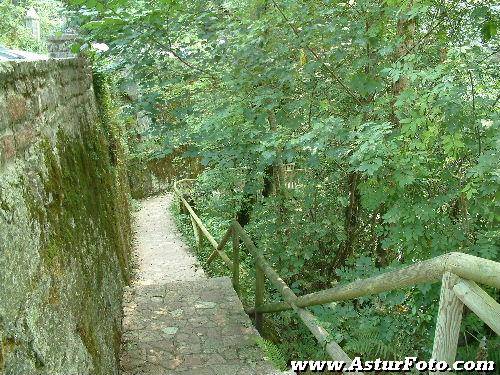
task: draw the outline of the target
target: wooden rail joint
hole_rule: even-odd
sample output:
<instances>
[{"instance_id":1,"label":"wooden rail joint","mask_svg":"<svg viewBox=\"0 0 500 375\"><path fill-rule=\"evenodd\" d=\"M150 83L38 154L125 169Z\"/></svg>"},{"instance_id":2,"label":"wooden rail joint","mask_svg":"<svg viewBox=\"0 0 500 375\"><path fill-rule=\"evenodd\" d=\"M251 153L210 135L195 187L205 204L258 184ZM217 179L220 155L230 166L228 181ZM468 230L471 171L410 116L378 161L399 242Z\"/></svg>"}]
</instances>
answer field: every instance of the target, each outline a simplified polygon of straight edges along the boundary
<instances>
[{"instance_id":1,"label":"wooden rail joint","mask_svg":"<svg viewBox=\"0 0 500 375\"><path fill-rule=\"evenodd\" d=\"M486 324L498 335L500 335L500 304L498 303L472 280L459 279L453 286L453 291L460 301L468 307L472 311Z\"/></svg>"},{"instance_id":2,"label":"wooden rail joint","mask_svg":"<svg viewBox=\"0 0 500 375\"><path fill-rule=\"evenodd\" d=\"M311 306L352 299L408 287L424 283L433 283L442 280L442 284L432 357L439 361L453 362L455 358L463 307L464 303L493 330L500 335L500 305L475 283L478 283L500 288L500 263L466 254L453 252L413 264L398 270L389 271L382 274L301 296L297 296L269 264L248 235L236 220L232 222L220 242L215 241L177 186L195 180L189 179L174 182L174 191L190 216L195 236L201 241L203 235L214 248L206 263L208 265L216 258L220 257L232 272L232 280L235 290L239 295L239 276L240 272L239 249L241 241L254 258L256 271L255 284L255 307L247 311L255 316L256 326L260 332L263 326L263 314L293 309L332 359L352 362L347 355L320 324L315 316L305 308ZM283 302L277 302L264 304L265 284L266 277L283 297ZM232 261L223 249L231 236L233 245Z\"/></svg>"}]
</instances>

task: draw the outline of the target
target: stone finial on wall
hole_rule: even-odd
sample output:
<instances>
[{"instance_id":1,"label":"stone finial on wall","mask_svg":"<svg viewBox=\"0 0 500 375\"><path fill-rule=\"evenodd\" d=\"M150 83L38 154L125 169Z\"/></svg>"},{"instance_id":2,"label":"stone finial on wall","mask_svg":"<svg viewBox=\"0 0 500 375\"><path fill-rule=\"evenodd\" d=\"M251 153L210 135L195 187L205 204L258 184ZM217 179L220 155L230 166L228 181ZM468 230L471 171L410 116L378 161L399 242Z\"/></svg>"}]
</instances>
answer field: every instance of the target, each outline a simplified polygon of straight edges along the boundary
<instances>
[{"instance_id":1,"label":"stone finial on wall","mask_svg":"<svg viewBox=\"0 0 500 375\"><path fill-rule=\"evenodd\" d=\"M40 18L36 11L33 7L32 7L28 9L28 10L25 17L25 23L27 28L29 29L35 40L40 41Z\"/></svg>"}]
</instances>

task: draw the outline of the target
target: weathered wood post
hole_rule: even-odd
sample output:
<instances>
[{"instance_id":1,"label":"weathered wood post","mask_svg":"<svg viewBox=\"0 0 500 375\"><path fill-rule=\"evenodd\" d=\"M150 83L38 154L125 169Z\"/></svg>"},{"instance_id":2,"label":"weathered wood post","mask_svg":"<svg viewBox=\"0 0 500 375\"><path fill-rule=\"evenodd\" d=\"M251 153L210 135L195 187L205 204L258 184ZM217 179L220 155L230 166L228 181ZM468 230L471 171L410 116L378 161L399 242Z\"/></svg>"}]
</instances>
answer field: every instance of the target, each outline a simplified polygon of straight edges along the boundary
<instances>
[{"instance_id":1,"label":"weathered wood post","mask_svg":"<svg viewBox=\"0 0 500 375\"><path fill-rule=\"evenodd\" d=\"M239 267L240 263L239 254L239 249L240 245L239 236L237 232L233 226L232 233L232 241L233 249L232 258L233 256L232 262L233 260L232 278L233 286L238 296L240 295L239 274Z\"/></svg>"},{"instance_id":2,"label":"weathered wood post","mask_svg":"<svg viewBox=\"0 0 500 375\"><path fill-rule=\"evenodd\" d=\"M202 249L201 248L203 244L203 234L201 230L192 216L190 214L190 217L193 229L194 235L197 245L198 249Z\"/></svg>"},{"instance_id":3,"label":"weathered wood post","mask_svg":"<svg viewBox=\"0 0 500 375\"><path fill-rule=\"evenodd\" d=\"M179 211L181 214L185 214L185 210L186 210L184 206L184 204L182 200L182 196L181 194L183 193L179 193L178 195L179 203Z\"/></svg>"},{"instance_id":4,"label":"weathered wood post","mask_svg":"<svg viewBox=\"0 0 500 375\"><path fill-rule=\"evenodd\" d=\"M265 275L261 267L257 265L256 266L255 292L255 325L258 331L262 334L263 322L263 314L257 311L257 308L263 305L264 301L265 279Z\"/></svg>"},{"instance_id":5,"label":"weathered wood post","mask_svg":"<svg viewBox=\"0 0 500 375\"><path fill-rule=\"evenodd\" d=\"M438 361L446 361L450 366L455 360L462 316L463 307L463 303L457 296L453 290L454 286L461 278L447 271L442 278L439 307L436 325L435 335L432 354L432 358Z\"/></svg>"}]
</instances>

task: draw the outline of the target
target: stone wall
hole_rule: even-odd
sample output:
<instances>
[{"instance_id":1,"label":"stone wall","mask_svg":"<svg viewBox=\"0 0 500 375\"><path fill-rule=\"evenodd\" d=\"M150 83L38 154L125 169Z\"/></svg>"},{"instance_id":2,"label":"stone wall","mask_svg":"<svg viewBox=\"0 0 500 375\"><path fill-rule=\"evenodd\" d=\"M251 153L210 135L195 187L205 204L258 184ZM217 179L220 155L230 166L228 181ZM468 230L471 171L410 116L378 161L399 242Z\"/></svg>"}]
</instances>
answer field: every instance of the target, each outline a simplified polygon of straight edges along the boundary
<instances>
[{"instance_id":1,"label":"stone wall","mask_svg":"<svg viewBox=\"0 0 500 375\"><path fill-rule=\"evenodd\" d=\"M182 156L185 151L181 148L174 151L166 157L148 160L143 160L140 158L132 158L127 162L128 170L129 184L132 197L136 199L140 199L158 194L171 189L175 181L188 178L196 178L202 171L203 167L199 159Z\"/></svg>"},{"instance_id":2,"label":"stone wall","mask_svg":"<svg viewBox=\"0 0 500 375\"><path fill-rule=\"evenodd\" d=\"M129 279L130 229L127 186L119 129L109 112L109 106L96 100L97 87L93 85L91 72L80 59L0 63L0 374L17 375L44 374L76 375L93 374L118 374L122 311L121 307L122 289Z\"/></svg>"},{"instance_id":3,"label":"stone wall","mask_svg":"<svg viewBox=\"0 0 500 375\"><path fill-rule=\"evenodd\" d=\"M66 58L73 57L76 55L71 52L71 45L77 40L78 34L69 32L61 35L55 35L48 38L47 43L49 55L54 58Z\"/></svg>"}]
</instances>

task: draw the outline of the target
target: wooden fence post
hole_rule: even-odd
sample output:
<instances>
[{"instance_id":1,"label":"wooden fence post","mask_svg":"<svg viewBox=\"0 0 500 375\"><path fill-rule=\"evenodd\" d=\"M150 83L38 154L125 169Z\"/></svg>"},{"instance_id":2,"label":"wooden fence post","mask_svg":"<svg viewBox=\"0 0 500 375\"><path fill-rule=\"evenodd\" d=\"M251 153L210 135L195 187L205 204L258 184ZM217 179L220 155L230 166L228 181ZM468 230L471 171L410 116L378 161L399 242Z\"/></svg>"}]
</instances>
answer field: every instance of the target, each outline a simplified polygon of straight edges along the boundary
<instances>
[{"instance_id":1,"label":"wooden fence post","mask_svg":"<svg viewBox=\"0 0 500 375\"><path fill-rule=\"evenodd\" d=\"M458 298L453 290L454 285L461 279L459 277L449 272L445 272L442 278L442 282L439 305L432 356L436 361L446 361L450 366L455 360L462 316L463 306L462 301Z\"/></svg>"},{"instance_id":2,"label":"wooden fence post","mask_svg":"<svg viewBox=\"0 0 500 375\"><path fill-rule=\"evenodd\" d=\"M263 305L264 301L265 279L265 274L260 266L256 265L255 293L255 325L258 331L262 334L263 322L263 313L257 312L257 308L262 305Z\"/></svg>"},{"instance_id":3,"label":"wooden fence post","mask_svg":"<svg viewBox=\"0 0 500 375\"><path fill-rule=\"evenodd\" d=\"M179 209L181 214L186 214L187 212L187 211L182 200L182 196L179 196Z\"/></svg>"},{"instance_id":4,"label":"wooden fence post","mask_svg":"<svg viewBox=\"0 0 500 375\"><path fill-rule=\"evenodd\" d=\"M193 229L194 234L198 248L199 250L202 247L203 235L201 231L193 217L190 214L190 217Z\"/></svg>"},{"instance_id":5,"label":"wooden fence post","mask_svg":"<svg viewBox=\"0 0 500 375\"><path fill-rule=\"evenodd\" d=\"M239 236L236 230L233 227L232 232L232 242L233 248L232 257L233 265L232 274L232 278L233 286L238 296L240 296L239 273L240 260L239 259L239 249L240 245Z\"/></svg>"}]
</instances>

